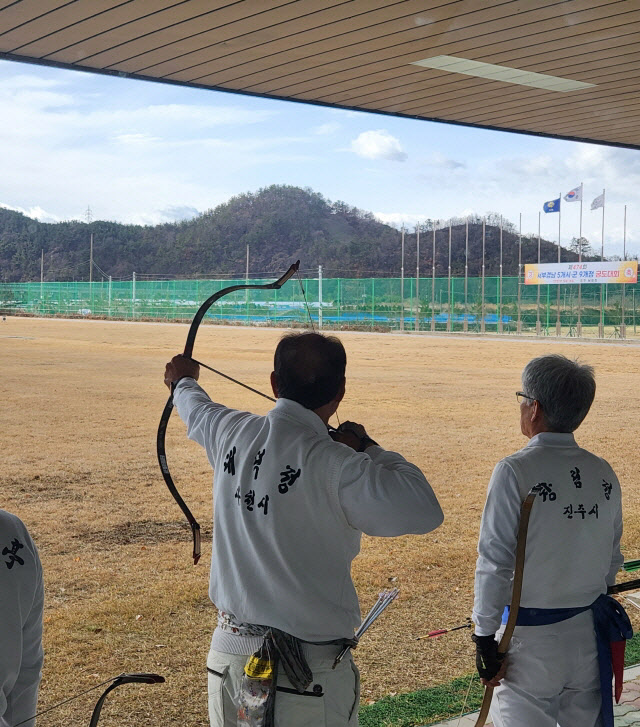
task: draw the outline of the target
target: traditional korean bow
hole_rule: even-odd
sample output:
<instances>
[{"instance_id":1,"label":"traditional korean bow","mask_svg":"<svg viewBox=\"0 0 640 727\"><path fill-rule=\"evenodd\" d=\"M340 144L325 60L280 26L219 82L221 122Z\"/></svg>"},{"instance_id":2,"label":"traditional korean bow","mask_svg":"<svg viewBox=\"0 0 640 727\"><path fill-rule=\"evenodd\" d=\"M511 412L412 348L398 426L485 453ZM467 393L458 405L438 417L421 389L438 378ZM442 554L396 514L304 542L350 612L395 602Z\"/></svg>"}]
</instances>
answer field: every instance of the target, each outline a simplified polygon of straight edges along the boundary
<instances>
[{"instance_id":1,"label":"traditional korean bow","mask_svg":"<svg viewBox=\"0 0 640 727\"><path fill-rule=\"evenodd\" d=\"M198 563L201 554L200 537L200 526L179 493L174 483L167 464L165 444L166 430L173 408L173 391L166 404L159 424L157 436L157 455L164 480L169 490L187 519L191 528L193 536L193 555L194 565ZM224 288L210 296L200 307L194 317L189 330L183 356L192 358L193 349L198 328L205 314L214 303L226 295L242 289L280 289L298 270L300 261L296 261L276 282L265 284L243 284L235 285Z\"/></svg>"},{"instance_id":2,"label":"traditional korean bow","mask_svg":"<svg viewBox=\"0 0 640 727\"><path fill-rule=\"evenodd\" d=\"M640 579L635 579L633 580L619 583L608 587L607 590L607 595L613 595L632 590L636 590L640 589Z\"/></svg>"},{"instance_id":3,"label":"traditional korean bow","mask_svg":"<svg viewBox=\"0 0 640 727\"><path fill-rule=\"evenodd\" d=\"M528 494L521 506L519 527L517 536L516 555L511 601L508 621L498 646L498 654L506 655L516 623L520 604L522 587L528 526L531 510L537 493L535 486ZM483 727L487 719L493 694L493 687L486 686L479 714L474 727Z\"/></svg>"}]
</instances>

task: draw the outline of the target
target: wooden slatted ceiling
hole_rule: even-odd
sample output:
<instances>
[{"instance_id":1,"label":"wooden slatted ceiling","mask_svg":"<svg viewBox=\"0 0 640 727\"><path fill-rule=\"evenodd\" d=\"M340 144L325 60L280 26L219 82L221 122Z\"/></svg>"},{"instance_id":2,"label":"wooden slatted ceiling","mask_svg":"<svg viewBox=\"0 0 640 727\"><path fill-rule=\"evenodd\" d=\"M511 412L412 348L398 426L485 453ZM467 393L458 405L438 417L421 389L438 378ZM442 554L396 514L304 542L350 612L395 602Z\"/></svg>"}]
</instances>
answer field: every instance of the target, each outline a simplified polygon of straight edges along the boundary
<instances>
[{"instance_id":1,"label":"wooden slatted ceiling","mask_svg":"<svg viewBox=\"0 0 640 727\"><path fill-rule=\"evenodd\" d=\"M0 57L162 81L379 112L640 148L640 0L308 0L0 0ZM596 84L588 88L563 93L412 65L418 60L444 55Z\"/></svg>"}]
</instances>

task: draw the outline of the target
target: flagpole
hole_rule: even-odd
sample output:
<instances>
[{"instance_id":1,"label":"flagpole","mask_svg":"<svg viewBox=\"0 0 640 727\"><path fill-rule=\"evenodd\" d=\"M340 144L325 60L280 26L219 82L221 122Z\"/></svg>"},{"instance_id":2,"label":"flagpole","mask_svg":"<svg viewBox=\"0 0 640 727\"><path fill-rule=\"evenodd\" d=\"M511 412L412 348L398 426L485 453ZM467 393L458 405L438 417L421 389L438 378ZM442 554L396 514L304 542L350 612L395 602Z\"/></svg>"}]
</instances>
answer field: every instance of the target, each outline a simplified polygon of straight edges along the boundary
<instances>
[{"instance_id":1,"label":"flagpole","mask_svg":"<svg viewBox=\"0 0 640 727\"><path fill-rule=\"evenodd\" d=\"M625 302L626 284L623 282L622 287L621 316L620 333L620 338L623 339L626 337L625 310ZM627 206L625 203L624 210L623 237L623 261L626 261L626 233L627 211Z\"/></svg>"},{"instance_id":2,"label":"flagpole","mask_svg":"<svg viewBox=\"0 0 640 727\"><path fill-rule=\"evenodd\" d=\"M420 223L416 223L416 228L416 301L416 310L414 328L415 332L419 331L419 315L420 311L419 294L419 265L420 243Z\"/></svg>"},{"instance_id":3,"label":"flagpole","mask_svg":"<svg viewBox=\"0 0 640 727\"><path fill-rule=\"evenodd\" d=\"M521 315L521 286L522 264L522 213L519 213L519 251L518 274L518 291L517 314L517 333L520 334L522 326Z\"/></svg>"},{"instance_id":4,"label":"flagpole","mask_svg":"<svg viewBox=\"0 0 640 727\"><path fill-rule=\"evenodd\" d=\"M536 330L536 334L539 336L541 332L540 309L540 285L538 282L537 289L537 309ZM537 254L538 267L540 266L541 260L541 214L539 210L538 217L538 256Z\"/></svg>"},{"instance_id":5,"label":"flagpole","mask_svg":"<svg viewBox=\"0 0 640 727\"><path fill-rule=\"evenodd\" d=\"M600 283L600 303L601 307L600 311L599 334L599 338L604 338L604 283ZM603 188L602 221L601 250L601 262L604 262L604 228L605 206L605 191Z\"/></svg>"},{"instance_id":6,"label":"flagpole","mask_svg":"<svg viewBox=\"0 0 640 727\"><path fill-rule=\"evenodd\" d=\"M468 333L468 262L469 250L468 221L467 217L465 224L465 270L464 293L464 314L463 331Z\"/></svg>"},{"instance_id":7,"label":"flagpole","mask_svg":"<svg viewBox=\"0 0 640 727\"><path fill-rule=\"evenodd\" d=\"M583 245L582 240L582 227L583 205L583 184L581 181L580 190L580 208L579 231L579 263L582 263L582 249ZM578 289L578 308L577 331L577 336L581 338L582 334L581 311L582 306L581 301L581 279L579 276ZM580 268L579 273L582 272Z\"/></svg>"},{"instance_id":8,"label":"flagpole","mask_svg":"<svg viewBox=\"0 0 640 727\"><path fill-rule=\"evenodd\" d=\"M486 217L483 218L482 233L482 263L481 294L481 332L484 333L486 329L485 322L485 245L486 223Z\"/></svg>"},{"instance_id":9,"label":"flagpole","mask_svg":"<svg viewBox=\"0 0 640 727\"><path fill-rule=\"evenodd\" d=\"M436 250L436 223L438 222L434 219L433 228L433 237L432 260L432 291L431 314L431 331L435 331L435 286L436 256L435 258Z\"/></svg>"},{"instance_id":10,"label":"flagpole","mask_svg":"<svg viewBox=\"0 0 640 727\"><path fill-rule=\"evenodd\" d=\"M497 329L498 334L503 332L502 309L502 284L503 262L503 218L501 214L500 219L500 245L499 268L499 284L498 291L497 312L498 314Z\"/></svg>"},{"instance_id":11,"label":"flagpole","mask_svg":"<svg viewBox=\"0 0 640 727\"><path fill-rule=\"evenodd\" d=\"M557 337L561 336L560 302L561 298L560 293L560 286L558 283L557 288L556 305L557 309L556 322L556 335ZM558 200L558 212L559 216L558 219L559 223L558 228L558 258L557 263L561 262L561 207L561 193L559 193Z\"/></svg>"}]
</instances>

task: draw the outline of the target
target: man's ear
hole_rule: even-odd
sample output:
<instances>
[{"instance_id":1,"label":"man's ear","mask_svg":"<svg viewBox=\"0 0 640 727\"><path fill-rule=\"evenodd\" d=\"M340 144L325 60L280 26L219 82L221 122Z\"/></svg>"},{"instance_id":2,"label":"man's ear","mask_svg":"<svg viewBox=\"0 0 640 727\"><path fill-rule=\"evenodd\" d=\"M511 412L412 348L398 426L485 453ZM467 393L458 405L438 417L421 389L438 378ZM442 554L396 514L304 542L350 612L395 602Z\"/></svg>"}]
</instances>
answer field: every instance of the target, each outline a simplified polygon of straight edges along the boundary
<instances>
[{"instance_id":1,"label":"man's ear","mask_svg":"<svg viewBox=\"0 0 640 727\"><path fill-rule=\"evenodd\" d=\"M335 402L340 403L341 402L345 395L346 387L346 377L343 377L342 382L340 386L337 394L335 398Z\"/></svg>"},{"instance_id":2,"label":"man's ear","mask_svg":"<svg viewBox=\"0 0 640 727\"><path fill-rule=\"evenodd\" d=\"M276 399L278 398L278 393L276 379L275 371L272 371L270 377L270 381L273 394Z\"/></svg>"},{"instance_id":3,"label":"man's ear","mask_svg":"<svg viewBox=\"0 0 640 727\"><path fill-rule=\"evenodd\" d=\"M532 411L530 419L533 422L540 422L543 417L543 413L542 408L538 400L533 400Z\"/></svg>"}]
</instances>

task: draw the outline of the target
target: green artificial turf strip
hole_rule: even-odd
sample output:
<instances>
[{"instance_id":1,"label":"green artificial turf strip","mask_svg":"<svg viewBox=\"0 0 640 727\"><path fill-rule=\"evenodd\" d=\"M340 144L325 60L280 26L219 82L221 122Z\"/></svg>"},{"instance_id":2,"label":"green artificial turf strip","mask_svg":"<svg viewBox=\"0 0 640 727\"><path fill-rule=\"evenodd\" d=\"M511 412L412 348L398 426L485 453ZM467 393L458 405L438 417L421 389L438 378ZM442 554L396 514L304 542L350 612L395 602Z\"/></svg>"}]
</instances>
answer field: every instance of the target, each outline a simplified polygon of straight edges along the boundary
<instances>
[{"instance_id":1,"label":"green artificial turf strip","mask_svg":"<svg viewBox=\"0 0 640 727\"><path fill-rule=\"evenodd\" d=\"M385 697L374 704L361 707L359 715L359 727L416 727L459 715L464 705L471 678L470 676L458 678L447 684L392 697ZM464 711L468 712L479 708L482 698L483 688L477 676L473 680Z\"/></svg>"},{"instance_id":2,"label":"green artificial turf strip","mask_svg":"<svg viewBox=\"0 0 640 727\"><path fill-rule=\"evenodd\" d=\"M640 632L638 632L626 643L625 658L625 666L630 666L640 664Z\"/></svg>"},{"instance_id":3,"label":"green artificial turf strip","mask_svg":"<svg viewBox=\"0 0 640 727\"><path fill-rule=\"evenodd\" d=\"M478 709L482 701L483 689L477 676L473 680L469 694L465 705L465 699L471 678L470 675L455 679L450 683L410 693L384 698L371 705L362 706L359 713L359 727L419 727L460 715L463 705L465 714ZM625 666L640 664L640 632L626 643Z\"/></svg>"}]
</instances>

